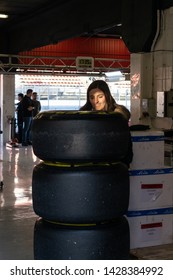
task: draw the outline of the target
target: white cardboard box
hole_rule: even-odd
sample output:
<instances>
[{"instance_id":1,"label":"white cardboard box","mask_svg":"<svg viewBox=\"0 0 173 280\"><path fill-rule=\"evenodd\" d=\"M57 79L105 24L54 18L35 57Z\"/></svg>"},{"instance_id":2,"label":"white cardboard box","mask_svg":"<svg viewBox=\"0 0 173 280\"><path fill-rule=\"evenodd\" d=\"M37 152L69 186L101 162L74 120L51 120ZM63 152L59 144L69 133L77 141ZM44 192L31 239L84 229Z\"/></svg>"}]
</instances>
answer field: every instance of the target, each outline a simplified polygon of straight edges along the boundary
<instances>
[{"instance_id":1,"label":"white cardboard box","mask_svg":"<svg viewBox=\"0 0 173 280\"><path fill-rule=\"evenodd\" d=\"M168 207L173 207L173 168L169 167L160 169L134 170L129 170L130 186L129 210L143 210Z\"/></svg>"},{"instance_id":2,"label":"white cardboard box","mask_svg":"<svg viewBox=\"0 0 173 280\"><path fill-rule=\"evenodd\" d=\"M147 211L129 211L127 215L128 223L129 221L130 233L130 249L154 246L165 244L169 244L173 243L173 208L166 208L162 209L158 209Z\"/></svg>"},{"instance_id":3,"label":"white cardboard box","mask_svg":"<svg viewBox=\"0 0 173 280\"><path fill-rule=\"evenodd\" d=\"M135 170L140 169L161 168L164 167L164 132L162 131L149 130L145 131L131 131L132 140L133 146L133 159L131 165L130 163L130 168Z\"/></svg>"}]
</instances>

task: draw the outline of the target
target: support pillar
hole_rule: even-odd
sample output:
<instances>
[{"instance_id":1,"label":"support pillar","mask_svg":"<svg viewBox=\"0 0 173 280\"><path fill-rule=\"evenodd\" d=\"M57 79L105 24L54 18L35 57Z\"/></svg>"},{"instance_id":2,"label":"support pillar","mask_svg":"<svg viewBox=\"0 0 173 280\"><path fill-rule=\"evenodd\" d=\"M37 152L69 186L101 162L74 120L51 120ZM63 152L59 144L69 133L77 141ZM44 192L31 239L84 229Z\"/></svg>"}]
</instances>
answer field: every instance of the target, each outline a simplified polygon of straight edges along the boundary
<instances>
[{"instance_id":1,"label":"support pillar","mask_svg":"<svg viewBox=\"0 0 173 280\"><path fill-rule=\"evenodd\" d=\"M153 75L153 68L152 64L153 62L152 57L152 53L145 53L143 54L131 54L131 115L132 113L131 120L131 124L136 124L138 123L143 111L142 104L142 100L145 99L151 99L152 97L152 91L153 81L152 83Z\"/></svg>"},{"instance_id":2,"label":"support pillar","mask_svg":"<svg viewBox=\"0 0 173 280\"><path fill-rule=\"evenodd\" d=\"M14 117L15 105L14 106L15 80L15 76L13 75L2 75L4 74L0 75L0 100L1 116L0 121L1 119L1 124L0 128L3 132L2 137L2 143L4 144L9 141L11 136L10 133L10 118Z\"/></svg>"}]
</instances>

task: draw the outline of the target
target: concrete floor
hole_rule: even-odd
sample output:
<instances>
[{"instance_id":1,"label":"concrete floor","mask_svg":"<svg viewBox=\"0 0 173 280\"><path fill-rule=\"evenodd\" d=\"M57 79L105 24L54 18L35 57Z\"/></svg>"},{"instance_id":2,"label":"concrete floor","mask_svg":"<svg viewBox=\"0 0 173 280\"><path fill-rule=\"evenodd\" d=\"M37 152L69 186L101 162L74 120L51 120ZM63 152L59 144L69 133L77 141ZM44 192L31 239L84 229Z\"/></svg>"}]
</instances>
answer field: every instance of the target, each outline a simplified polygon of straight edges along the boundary
<instances>
[{"instance_id":1,"label":"concrete floor","mask_svg":"<svg viewBox=\"0 0 173 280\"><path fill-rule=\"evenodd\" d=\"M22 260L33 259L33 235L34 225L37 218L32 208L32 193L31 195L32 187L31 188L32 180L32 173L34 165L38 164L40 161L33 153L32 146L16 148L8 148L1 145L0 150L0 179L4 184L3 188L0 192L0 260L7 260L11 259L18 260Z\"/></svg>"}]
</instances>

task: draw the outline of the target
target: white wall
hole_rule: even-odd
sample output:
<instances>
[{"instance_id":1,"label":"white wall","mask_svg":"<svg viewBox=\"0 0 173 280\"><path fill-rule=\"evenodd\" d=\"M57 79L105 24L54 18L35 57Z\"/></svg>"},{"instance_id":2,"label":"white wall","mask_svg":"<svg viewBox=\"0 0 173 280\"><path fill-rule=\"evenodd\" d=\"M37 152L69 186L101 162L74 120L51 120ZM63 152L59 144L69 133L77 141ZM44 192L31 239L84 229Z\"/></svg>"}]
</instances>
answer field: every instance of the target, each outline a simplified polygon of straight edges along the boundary
<instances>
[{"instance_id":1,"label":"white wall","mask_svg":"<svg viewBox=\"0 0 173 280\"><path fill-rule=\"evenodd\" d=\"M142 111L142 98L153 98L155 102L155 109L154 107L155 114L155 118L152 118L152 125L157 128L169 129L173 128L173 122L171 118L158 118L156 113L157 99L157 91L168 91L173 88L173 7L162 11L158 18L158 28L156 36L150 53L136 54L131 54L131 76L136 72L140 73L140 96L134 99L132 95L131 109L132 111L132 123L134 124L139 123L139 119L141 115Z\"/></svg>"}]
</instances>

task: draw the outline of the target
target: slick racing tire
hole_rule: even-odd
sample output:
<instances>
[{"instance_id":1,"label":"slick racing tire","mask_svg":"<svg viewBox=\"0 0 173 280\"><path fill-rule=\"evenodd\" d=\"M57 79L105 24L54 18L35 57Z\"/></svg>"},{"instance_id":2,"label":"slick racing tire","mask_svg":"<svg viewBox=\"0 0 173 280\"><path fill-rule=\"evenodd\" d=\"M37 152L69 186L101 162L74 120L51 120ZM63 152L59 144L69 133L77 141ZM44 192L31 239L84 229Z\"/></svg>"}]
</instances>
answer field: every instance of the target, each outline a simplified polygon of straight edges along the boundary
<instances>
[{"instance_id":1,"label":"slick racing tire","mask_svg":"<svg viewBox=\"0 0 173 280\"><path fill-rule=\"evenodd\" d=\"M122 217L113 222L113 223L95 226L96 225L75 226L59 225L46 222L41 218L36 221L34 231L34 259L39 260L120 260L129 259L130 244L129 227L128 222L125 217Z\"/></svg>"},{"instance_id":2,"label":"slick racing tire","mask_svg":"<svg viewBox=\"0 0 173 280\"><path fill-rule=\"evenodd\" d=\"M72 111L46 111L38 114L34 119L32 125L32 142L34 154L39 158L43 160L54 161L76 161L80 162L93 161L115 161L122 160L127 155L130 135L128 124L126 119L119 113L94 112Z\"/></svg>"},{"instance_id":3,"label":"slick racing tire","mask_svg":"<svg viewBox=\"0 0 173 280\"><path fill-rule=\"evenodd\" d=\"M123 163L107 164L92 164L88 165L84 164L73 166L66 164L62 165L49 163L45 164L43 162L34 167L32 179L32 191L33 209L37 215L48 220L69 223L88 223L92 222L97 223L111 220L126 213L128 209L129 199L129 175L128 168Z\"/></svg>"}]
</instances>

